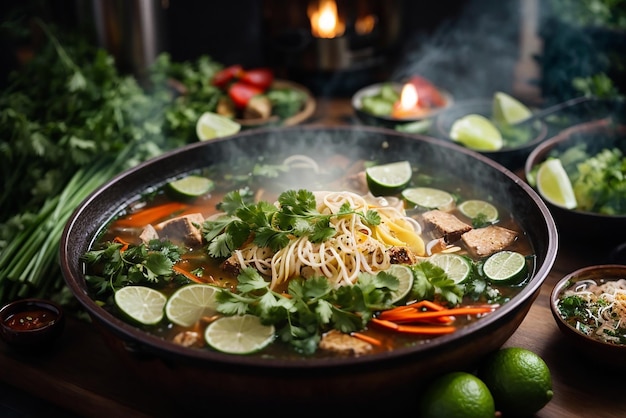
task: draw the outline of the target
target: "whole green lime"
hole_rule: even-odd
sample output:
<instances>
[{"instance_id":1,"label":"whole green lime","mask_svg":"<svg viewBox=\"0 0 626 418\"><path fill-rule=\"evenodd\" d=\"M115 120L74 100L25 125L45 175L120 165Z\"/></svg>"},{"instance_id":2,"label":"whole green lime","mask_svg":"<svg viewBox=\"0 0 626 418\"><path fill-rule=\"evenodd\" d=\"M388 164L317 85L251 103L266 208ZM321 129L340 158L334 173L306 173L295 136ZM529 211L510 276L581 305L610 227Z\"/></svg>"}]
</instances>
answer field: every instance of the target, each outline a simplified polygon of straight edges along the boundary
<instances>
[{"instance_id":1,"label":"whole green lime","mask_svg":"<svg viewBox=\"0 0 626 418\"><path fill-rule=\"evenodd\" d=\"M425 418L493 418L495 414L494 400L486 384L473 374L465 372L451 372L437 378L426 387L420 399L420 417Z\"/></svg>"},{"instance_id":2,"label":"whole green lime","mask_svg":"<svg viewBox=\"0 0 626 418\"><path fill-rule=\"evenodd\" d=\"M519 347L508 347L489 354L479 366L477 375L488 387L494 398L496 409L506 416L527 416L532 415L544 407L553 397L551 373L545 361L537 354L527 349Z\"/></svg>"}]
</instances>

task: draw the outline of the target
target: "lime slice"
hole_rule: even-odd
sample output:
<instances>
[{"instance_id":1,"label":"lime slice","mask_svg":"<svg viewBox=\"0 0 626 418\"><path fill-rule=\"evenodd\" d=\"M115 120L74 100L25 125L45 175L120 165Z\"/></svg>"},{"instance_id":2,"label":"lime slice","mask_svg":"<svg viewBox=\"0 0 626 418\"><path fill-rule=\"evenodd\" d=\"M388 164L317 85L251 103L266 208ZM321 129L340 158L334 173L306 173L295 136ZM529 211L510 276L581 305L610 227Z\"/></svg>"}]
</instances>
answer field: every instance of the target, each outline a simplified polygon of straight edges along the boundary
<instances>
[{"instance_id":1,"label":"lime slice","mask_svg":"<svg viewBox=\"0 0 626 418\"><path fill-rule=\"evenodd\" d=\"M195 175L189 175L189 176L170 182L169 185L170 189L176 193L185 197L196 197L201 196L213 190L214 188L214 182L208 178Z\"/></svg>"},{"instance_id":2,"label":"lime slice","mask_svg":"<svg viewBox=\"0 0 626 418\"><path fill-rule=\"evenodd\" d=\"M527 275L527 265L525 257L521 254L513 251L500 251L490 256L485 262L483 266L483 271L488 280L495 283L510 284L520 283Z\"/></svg>"},{"instance_id":3,"label":"lime slice","mask_svg":"<svg viewBox=\"0 0 626 418\"><path fill-rule=\"evenodd\" d=\"M503 92L495 92L493 99L493 119L498 123L509 125L520 122L532 116L531 110L525 105L513 97Z\"/></svg>"},{"instance_id":4,"label":"lime slice","mask_svg":"<svg viewBox=\"0 0 626 418\"><path fill-rule=\"evenodd\" d=\"M445 211L451 210L454 206L454 197L449 193L443 190L426 187L417 187L413 188L409 188L402 191L402 196L409 204L429 209L437 209Z\"/></svg>"},{"instance_id":5,"label":"lime slice","mask_svg":"<svg viewBox=\"0 0 626 418\"><path fill-rule=\"evenodd\" d=\"M116 304L122 312L130 318L139 323L147 325L152 325L161 321L163 317L163 309L167 301L167 297L157 290L143 286L125 286L115 292L114 299Z\"/></svg>"},{"instance_id":6,"label":"lime slice","mask_svg":"<svg viewBox=\"0 0 626 418\"><path fill-rule=\"evenodd\" d=\"M272 325L264 325L257 316L246 314L244 315L230 316L220 318L208 325L205 331L205 340L211 347L219 351L232 354L249 354L261 350L273 341L275 333L275 327Z\"/></svg>"},{"instance_id":7,"label":"lime slice","mask_svg":"<svg viewBox=\"0 0 626 418\"><path fill-rule=\"evenodd\" d=\"M452 126L449 134L451 139L469 148L480 151L496 151L502 148L503 144L502 135L493 122L481 115L477 114L469 114L455 121Z\"/></svg>"},{"instance_id":8,"label":"lime slice","mask_svg":"<svg viewBox=\"0 0 626 418\"><path fill-rule=\"evenodd\" d=\"M459 204L458 207L459 211L468 218L473 219L477 218L482 215L486 222L495 223L498 219L498 211L496 207L492 204L488 202L481 200L466 200Z\"/></svg>"},{"instance_id":9,"label":"lime slice","mask_svg":"<svg viewBox=\"0 0 626 418\"><path fill-rule=\"evenodd\" d=\"M240 131L242 125L224 116L210 112L206 112L201 115L196 124L196 132L199 140L205 140L232 135Z\"/></svg>"},{"instance_id":10,"label":"lime slice","mask_svg":"<svg viewBox=\"0 0 626 418\"><path fill-rule=\"evenodd\" d=\"M399 284L398 289L392 292L391 303L395 303L403 299L408 295L412 288L414 280L413 273L410 267L406 265L400 264L392 264L386 271L394 276L399 280Z\"/></svg>"},{"instance_id":11,"label":"lime slice","mask_svg":"<svg viewBox=\"0 0 626 418\"><path fill-rule=\"evenodd\" d=\"M398 193L409 184L412 176L412 168L408 161L397 162L369 167L366 170L366 179L371 192L375 195L390 195Z\"/></svg>"},{"instance_id":12,"label":"lime slice","mask_svg":"<svg viewBox=\"0 0 626 418\"><path fill-rule=\"evenodd\" d=\"M181 326L188 327L194 324L203 317L214 315L217 311L217 302L215 298L216 293L220 291L220 288L214 286L203 284L191 284L180 288L173 293L168 300L165 306L165 313L170 321Z\"/></svg>"},{"instance_id":13,"label":"lime slice","mask_svg":"<svg viewBox=\"0 0 626 418\"><path fill-rule=\"evenodd\" d=\"M560 160L558 159L548 159L542 163L537 172L536 177L537 188L542 197L554 205L569 209L573 209L577 207L577 203L572 184Z\"/></svg>"},{"instance_id":14,"label":"lime slice","mask_svg":"<svg viewBox=\"0 0 626 418\"><path fill-rule=\"evenodd\" d=\"M428 260L433 264L443 269L449 278L458 284L463 283L469 279L472 268L471 264L468 259L460 255L451 253L435 253Z\"/></svg>"}]
</instances>

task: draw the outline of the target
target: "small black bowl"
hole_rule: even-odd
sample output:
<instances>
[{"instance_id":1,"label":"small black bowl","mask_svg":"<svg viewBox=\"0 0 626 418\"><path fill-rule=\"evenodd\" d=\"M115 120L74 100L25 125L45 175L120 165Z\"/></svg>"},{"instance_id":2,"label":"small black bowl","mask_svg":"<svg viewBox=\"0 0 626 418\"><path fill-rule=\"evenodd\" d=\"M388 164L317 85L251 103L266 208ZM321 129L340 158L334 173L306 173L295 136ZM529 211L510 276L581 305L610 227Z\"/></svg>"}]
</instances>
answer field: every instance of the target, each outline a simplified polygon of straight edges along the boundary
<instances>
[{"instance_id":1,"label":"small black bowl","mask_svg":"<svg viewBox=\"0 0 626 418\"><path fill-rule=\"evenodd\" d=\"M57 303L42 299L31 298L13 301L0 308L0 336L7 344L18 347L35 349L46 347L60 336L65 326L65 316L63 310Z\"/></svg>"},{"instance_id":2,"label":"small black bowl","mask_svg":"<svg viewBox=\"0 0 626 418\"><path fill-rule=\"evenodd\" d=\"M364 124L369 126L380 127L391 129L396 129L399 127L420 123L419 126L424 126L424 131L417 133L423 133L430 128L430 122L435 116L449 107L454 103L452 95L444 90L438 89L439 92L445 100L445 105L440 107L434 108L417 117L397 118L390 116L372 114L363 109L362 102L365 97L373 96L379 93L383 85L390 84L388 83L379 83L364 87L355 93L352 98L352 106L359 120ZM400 83L391 83L399 94L403 85Z\"/></svg>"},{"instance_id":3,"label":"small black bowl","mask_svg":"<svg viewBox=\"0 0 626 418\"><path fill-rule=\"evenodd\" d=\"M453 142L454 142L450 137L450 131L455 121L465 116L472 114L479 114L491 120L493 112L493 98L481 98L479 99L470 99L456 102L454 105L437 115L434 122L432 132L433 136ZM531 138L523 144L509 147L506 146L496 151L478 151L478 152L512 170L517 170L522 168L527 157L533 149L546 139L548 132L547 124L540 120L529 126L533 129Z\"/></svg>"},{"instance_id":4,"label":"small black bowl","mask_svg":"<svg viewBox=\"0 0 626 418\"><path fill-rule=\"evenodd\" d=\"M582 285L581 281L592 280L599 284L626 278L626 265L607 264L584 267L565 276L556 284L551 293L550 305L553 316L559 328L574 348L591 361L613 367L626 368L626 344L618 344L602 341L584 333L566 321L560 311L559 303L566 290L578 285Z\"/></svg>"}]
</instances>

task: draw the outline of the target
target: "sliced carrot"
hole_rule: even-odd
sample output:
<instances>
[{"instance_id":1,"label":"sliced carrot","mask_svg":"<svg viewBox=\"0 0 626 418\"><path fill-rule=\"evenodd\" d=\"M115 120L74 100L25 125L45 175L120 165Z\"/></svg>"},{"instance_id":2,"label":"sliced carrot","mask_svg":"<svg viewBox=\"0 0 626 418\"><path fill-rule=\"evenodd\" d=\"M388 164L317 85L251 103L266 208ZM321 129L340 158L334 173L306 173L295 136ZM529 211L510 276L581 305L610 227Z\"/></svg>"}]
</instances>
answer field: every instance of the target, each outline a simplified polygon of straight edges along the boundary
<instances>
[{"instance_id":1,"label":"sliced carrot","mask_svg":"<svg viewBox=\"0 0 626 418\"><path fill-rule=\"evenodd\" d=\"M382 342L379 340L373 337L357 332L352 332L350 335L363 341L377 346L382 346Z\"/></svg>"},{"instance_id":2,"label":"sliced carrot","mask_svg":"<svg viewBox=\"0 0 626 418\"><path fill-rule=\"evenodd\" d=\"M395 330L397 330L399 326L399 325L394 322L386 320L384 320L376 318L372 318L371 321L373 323L383 327L388 328Z\"/></svg>"},{"instance_id":3,"label":"sliced carrot","mask_svg":"<svg viewBox=\"0 0 626 418\"><path fill-rule=\"evenodd\" d=\"M138 212L117 220L117 225L129 227L142 227L155 222L172 215L177 215L184 210L187 206L186 204L178 202L171 202L139 211Z\"/></svg>"},{"instance_id":4,"label":"sliced carrot","mask_svg":"<svg viewBox=\"0 0 626 418\"><path fill-rule=\"evenodd\" d=\"M432 335L437 335L446 334L454 332L457 328L453 326L428 326L406 325L400 325L397 330L398 332L411 334Z\"/></svg>"},{"instance_id":5,"label":"sliced carrot","mask_svg":"<svg viewBox=\"0 0 626 418\"><path fill-rule=\"evenodd\" d=\"M130 244L130 243L126 241L119 237L116 237L112 240L115 242L122 244L122 247L120 248L120 252L123 252L127 250Z\"/></svg>"},{"instance_id":6,"label":"sliced carrot","mask_svg":"<svg viewBox=\"0 0 626 418\"><path fill-rule=\"evenodd\" d=\"M190 280L191 280L198 283L205 283L202 279L195 275L190 272L187 271L180 267L181 266L174 265L172 268L174 271L184 276Z\"/></svg>"},{"instance_id":7,"label":"sliced carrot","mask_svg":"<svg viewBox=\"0 0 626 418\"><path fill-rule=\"evenodd\" d=\"M453 308L436 311L420 311L412 313L399 314L395 315L388 315L381 319L395 322L402 323L438 318L444 316L451 317L461 315L475 315L493 312L494 307L461 307L459 308Z\"/></svg>"}]
</instances>

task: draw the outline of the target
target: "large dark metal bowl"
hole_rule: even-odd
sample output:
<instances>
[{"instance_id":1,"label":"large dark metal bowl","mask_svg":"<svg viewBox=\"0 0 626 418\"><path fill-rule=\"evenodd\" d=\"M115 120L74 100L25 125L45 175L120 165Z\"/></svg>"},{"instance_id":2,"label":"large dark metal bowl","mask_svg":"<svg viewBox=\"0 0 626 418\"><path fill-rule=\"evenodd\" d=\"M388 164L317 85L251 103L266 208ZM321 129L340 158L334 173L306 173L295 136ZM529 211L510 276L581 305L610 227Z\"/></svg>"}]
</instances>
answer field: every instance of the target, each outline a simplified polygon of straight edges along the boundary
<instances>
[{"instance_id":1,"label":"large dark metal bowl","mask_svg":"<svg viewBox=\"0 0 626 418\"><path fill-rule=\"evenodd\" d=\"M520 325L536 297L556 258L558 240L555 225L549 211L537 194L523 181L508 170L480 154L431 138L400 133L381 128L327 127L303 126L283 128L245 131L234 136L190 145L144 163L118 176L97 190L78 207L69 220L63 232L60 254L62 271L68 286L105 337L105 341L118 353L129 369L181 397L182 404L190 405L196 412L210 401L197 402L198 397L226 402L236 399L238 412L247 404L252 407L267 404L281 406L299 403L308 410L337 402L354 408L354 401L367 401L370 413L379 405L382 411L393 409L401 394L409 392L416 396L419 386L433 376L449 371L470 368L486 354L500 347ZM536 255L536 267L529 282L519 294L492 314L452 334L439 337L427 343L382 354L350 358L280 360L222 354L207 350L189 349L158 338L113 316L89 297L81 257L93 244L102 228L119 210L148 188L190 171L242 155L291 155L297 153L313 155L339 154L381 161L408 159L414 165L438 168L488 192L511 211L528 236Z\"/></svg>"}]
</instances>

